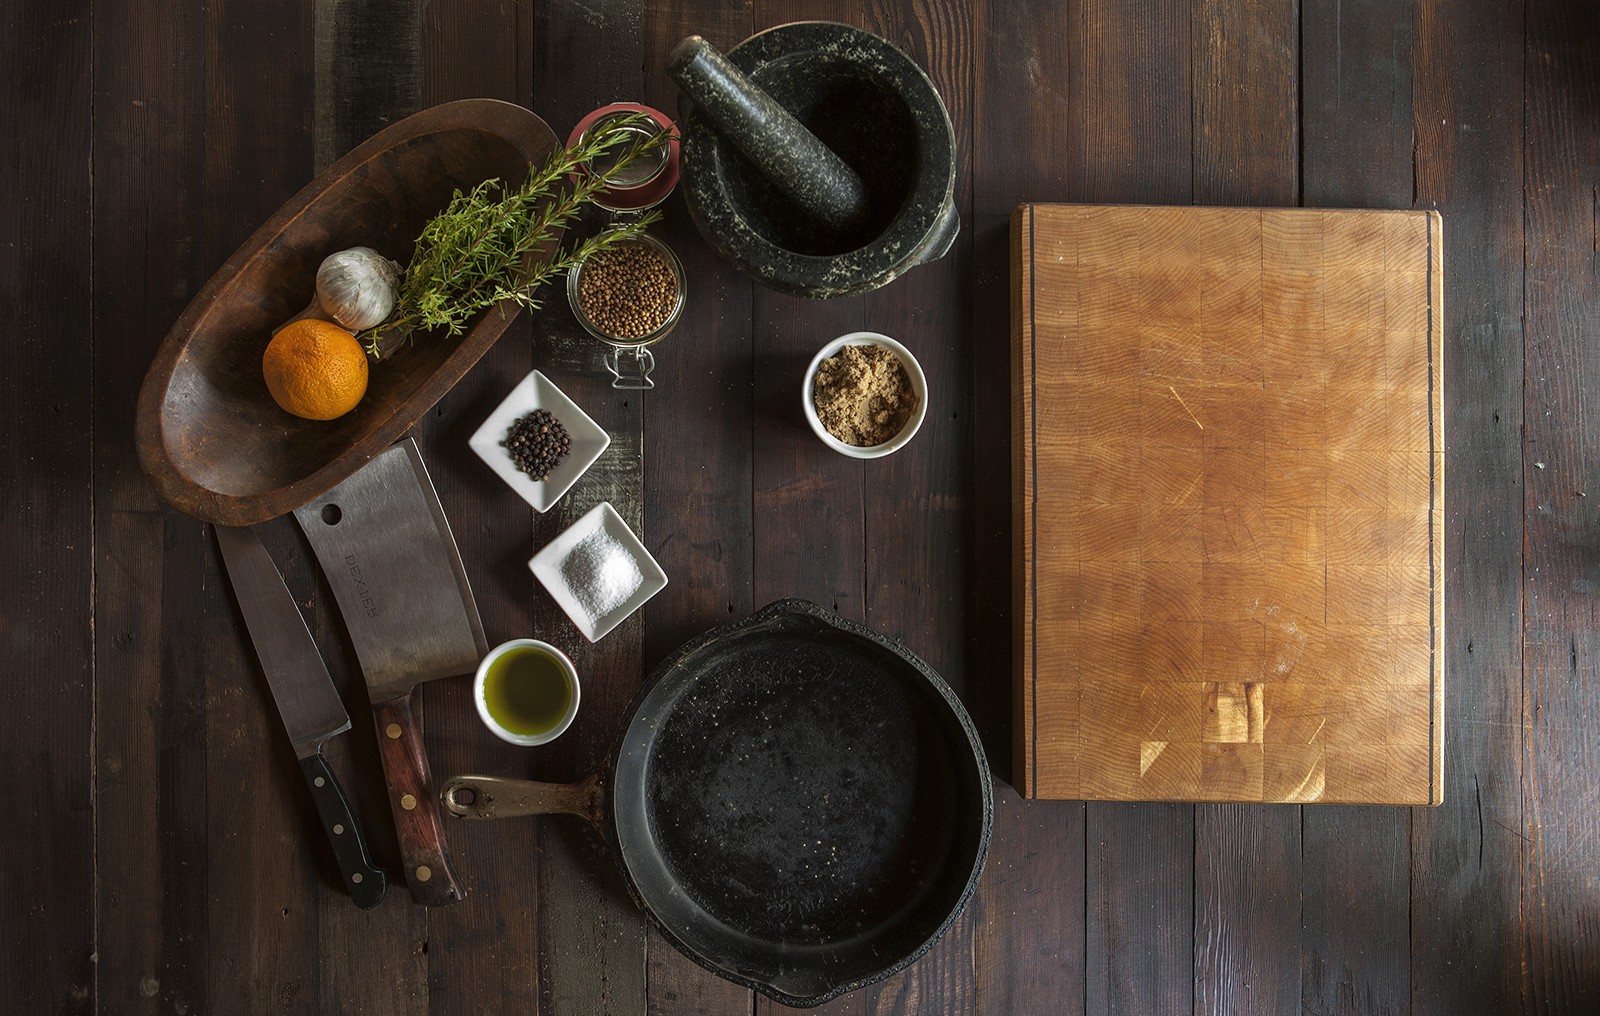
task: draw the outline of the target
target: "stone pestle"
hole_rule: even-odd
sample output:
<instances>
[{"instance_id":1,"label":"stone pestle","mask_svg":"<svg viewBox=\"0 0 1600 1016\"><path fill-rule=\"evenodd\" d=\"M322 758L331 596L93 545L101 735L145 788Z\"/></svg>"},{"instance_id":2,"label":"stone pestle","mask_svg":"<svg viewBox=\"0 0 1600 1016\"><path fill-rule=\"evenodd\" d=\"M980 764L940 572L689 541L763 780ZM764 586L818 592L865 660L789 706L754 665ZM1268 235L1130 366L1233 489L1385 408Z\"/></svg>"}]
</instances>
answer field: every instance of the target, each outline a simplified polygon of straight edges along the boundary
<instances>
[{"instance_id":1,"label":"stone pestle","mask_svg":"<svg viewBox=\"0 0 1600 1016\"><path fill-rule=\"evenodd\" d=\"M861 221L867 212L866 192L860 176L822 141L699 35L682 40L669 55L668 74L726 138L757 166L780 191L821 224L843 230Z\"/></svg>"}]
</instances>

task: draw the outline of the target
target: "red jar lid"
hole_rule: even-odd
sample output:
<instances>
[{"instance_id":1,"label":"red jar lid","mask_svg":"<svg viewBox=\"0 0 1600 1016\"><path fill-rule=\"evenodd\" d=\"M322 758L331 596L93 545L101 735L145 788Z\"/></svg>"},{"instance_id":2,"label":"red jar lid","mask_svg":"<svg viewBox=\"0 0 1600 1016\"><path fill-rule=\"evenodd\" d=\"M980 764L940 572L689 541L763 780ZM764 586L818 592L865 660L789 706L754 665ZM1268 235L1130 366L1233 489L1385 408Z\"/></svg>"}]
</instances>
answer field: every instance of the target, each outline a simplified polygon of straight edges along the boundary
<instances>
[{"instance_id":1,"label":"red jar lid","mask_svg":"<svg viewBox=\"0 0 1600 1016\"><path fill-rule=\"evenodd\" d=\"M645 113L662 129L671 133L662 160L625 180L614 183L596 195L595 203L612 211L637 211L652 207L667 197L675 187L679 178L680 141L673 123L665 114L653 108L636 103L616 102L599 108L582 118L573 129L567 141L568 148L577 143L584 133L603 121L632 113Z\"/></svg>"}]
</instances>

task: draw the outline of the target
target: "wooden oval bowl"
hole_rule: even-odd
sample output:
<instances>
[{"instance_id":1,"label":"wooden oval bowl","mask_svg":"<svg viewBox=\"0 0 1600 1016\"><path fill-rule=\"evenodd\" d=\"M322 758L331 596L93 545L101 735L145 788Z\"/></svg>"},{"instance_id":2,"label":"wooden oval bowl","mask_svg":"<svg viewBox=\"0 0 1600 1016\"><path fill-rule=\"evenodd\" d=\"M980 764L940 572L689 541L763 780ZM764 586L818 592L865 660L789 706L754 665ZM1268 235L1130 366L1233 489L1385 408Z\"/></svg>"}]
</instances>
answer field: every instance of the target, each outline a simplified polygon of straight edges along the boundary
<instances>
[{"instance_id":1,"label":"wooden oval bowl","mask_svg":"<svg viewBox=\"0 0 1600 1016\"><path fill-rule=\"evenodd\" d=\"M210 279L165 337L142 385L136 412L136 438L141 465L160 495L178 509L211 523L234 526L252 525L285 514L338 484L411 428L492 346L516 315L515 304L488 310L461 336L423 335L371 365L368 391L356 410L332 422L307 421L286 413L274 403L262 379L261 358L272 332L311 303L317 269L326 254L364 244L405 265L425 223L446 207L454 192L496 176L514 185L555 150L557 138L537 114L514 104L484 98L437 105L394 124L343 156L278 210Z\"/></svg>"}]
</instances>

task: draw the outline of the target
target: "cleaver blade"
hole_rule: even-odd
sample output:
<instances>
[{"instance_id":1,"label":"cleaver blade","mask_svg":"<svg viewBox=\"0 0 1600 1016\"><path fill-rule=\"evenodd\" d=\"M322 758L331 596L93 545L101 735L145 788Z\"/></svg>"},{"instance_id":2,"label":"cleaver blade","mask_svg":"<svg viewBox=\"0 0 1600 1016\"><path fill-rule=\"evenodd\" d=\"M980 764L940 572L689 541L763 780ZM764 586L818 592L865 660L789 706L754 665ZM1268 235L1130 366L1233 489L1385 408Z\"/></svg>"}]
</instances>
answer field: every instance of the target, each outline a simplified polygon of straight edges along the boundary
<instances>
[{"instance_id":1,"label":"cleaver blade","mask_svg":"<svg viewBox=\"0 0 1600 1016\"><path fill-rule=\"evenodd\" d=\"M482 625L453 536L414 439L408 438L388 449L330 491L294 512L330 585L367 681L408 886L414 901L426 906L447 905L465 895L448 861L422 735L420 711L411 700L418 683L472 673L488 650Z\"/></svg>"}]
</instances>

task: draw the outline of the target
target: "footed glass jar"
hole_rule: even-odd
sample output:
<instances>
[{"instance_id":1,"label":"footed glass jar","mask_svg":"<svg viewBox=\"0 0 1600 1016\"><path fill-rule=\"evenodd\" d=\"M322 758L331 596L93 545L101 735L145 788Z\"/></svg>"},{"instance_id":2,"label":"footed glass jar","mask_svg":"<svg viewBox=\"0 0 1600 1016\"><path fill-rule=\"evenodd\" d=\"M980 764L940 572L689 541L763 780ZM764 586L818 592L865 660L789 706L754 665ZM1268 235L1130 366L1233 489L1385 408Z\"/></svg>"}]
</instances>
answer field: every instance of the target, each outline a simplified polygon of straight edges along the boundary
<instances>
[{"instance_id":1,"label":"footed glass jar","mask_svg":"<svg viewBox=\"0 0 1600 1016\"><path fill-rule=\"evenodd\" d=\"M651 375L655 360L651 347L667 336L679 321L686 301L686 278L680 261L667 245L649 235L641 235L622 246L580 262L569 271L567 281L568 302L580 327L609 346L603 359L617 389L642 390L655 388Z\"/></svg>"}]
</instances>

